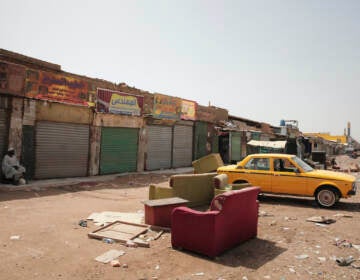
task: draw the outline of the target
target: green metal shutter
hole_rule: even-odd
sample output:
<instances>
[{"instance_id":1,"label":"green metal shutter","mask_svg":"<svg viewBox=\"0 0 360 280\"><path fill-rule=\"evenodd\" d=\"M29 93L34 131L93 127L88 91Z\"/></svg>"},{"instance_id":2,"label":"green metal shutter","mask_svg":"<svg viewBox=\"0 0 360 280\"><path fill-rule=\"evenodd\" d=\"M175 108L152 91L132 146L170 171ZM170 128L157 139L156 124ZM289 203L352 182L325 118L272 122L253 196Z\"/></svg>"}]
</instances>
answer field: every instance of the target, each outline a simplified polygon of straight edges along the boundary
<instances>
[{"instance_id":1,"label":"green metal shutter","mask_svg":"<svg viewBox=\"0 0 360 280\"><path fill-rule=\"evenodd\" d=\"M137 170L138 137L138 129L132 128L121 128L103 127L101 137L101 144L100 167L100 174L106 174L128 172L133 172Z\"/></svg>"},{"instance_id":2,"label":"green metal shutter","mask_svg":"<svg viewBox=\"0 0 360 280\"><path fill-rule=\"evenodd\" d=\"M192 148L193 130L193 126L178 125L174 125L173 150L173 168L191 166L192 160Z\"/></svg>"},{"instance_id":3,"label":"green metal shutter","mask_svg":"<svg viewBox=\"0 0 360 280\"><path fill-rule=\"evenodd\" d=\"M206 147L207 139L207 123L203 122L196 122L195 125L195 136L194 155L194 159L198 159L206 155L207 155Z\"/></svg>"},{"instance_id":4,"label":"green metal shutter","mask_svg":"<svg viewBox=\"0 0 360 280\"><path fill-rule=\"evenodd\" d=\"M231 151L230 156L231 154L230 162L234 162L242 160L241 159L241 133L239 132L231 132L230 135L230 147Z\"/></svg>"},{"instance_id":5,"label":"green metal shutter","mask_svg":"<svg viewBox=\"0 0 360 280\"><path fill-rule=\"evenodd\" d=\"M35 139L35 131L34 126L25 125L23 126L22 147L22 154L21 161L24 166L26 169L26 179L31 179L34 177L35 169L35 143L34 145Z\"/></svg>"}]
</instances>

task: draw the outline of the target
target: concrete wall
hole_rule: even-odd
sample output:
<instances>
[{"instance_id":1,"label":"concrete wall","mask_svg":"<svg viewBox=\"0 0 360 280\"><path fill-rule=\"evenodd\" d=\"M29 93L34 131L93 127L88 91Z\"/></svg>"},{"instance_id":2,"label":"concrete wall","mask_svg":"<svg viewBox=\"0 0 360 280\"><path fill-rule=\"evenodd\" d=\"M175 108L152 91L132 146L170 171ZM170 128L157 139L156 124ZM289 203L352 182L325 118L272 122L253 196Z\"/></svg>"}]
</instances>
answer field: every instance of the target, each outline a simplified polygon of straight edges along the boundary
<instances>
[{"instance_id":1,"label":"concrete wall","mask_svg":"<svg viewBox=\"0 0 360 280\"><path fill-rule=\"evenodd\" d=\"M100 160L101 140L101 127L97 126L90 126L90 148L89 155L88 174L91 176L98 175L99 173Z\"/></svg>"},{"instance_id":2,"label":"concrete wall","mask_svg":"<svg viewBox=\"0 0 360 280\"><path fill-rule=\"evenodd\" d=\"M20 160L21 156L22 142L22 128L23 106L23 98L19 98L13 97L11 106L12 108L10 118L9 132L8 145L9 147L13 147L15 150L19 160Z\"/></svg>"},{"instance_id":3,"label":"concrete wall","mask_svg":"<svg viewBox=\"0 0 360 280\"><path fill-rule=\"evenodd\" d=\"M91 124L92 118L93 113L91 109L84 107L79 106L56 103L45 101L36 101L36 121L48 121L68 123L87 124Z\"/></svg>"}]
</instances>

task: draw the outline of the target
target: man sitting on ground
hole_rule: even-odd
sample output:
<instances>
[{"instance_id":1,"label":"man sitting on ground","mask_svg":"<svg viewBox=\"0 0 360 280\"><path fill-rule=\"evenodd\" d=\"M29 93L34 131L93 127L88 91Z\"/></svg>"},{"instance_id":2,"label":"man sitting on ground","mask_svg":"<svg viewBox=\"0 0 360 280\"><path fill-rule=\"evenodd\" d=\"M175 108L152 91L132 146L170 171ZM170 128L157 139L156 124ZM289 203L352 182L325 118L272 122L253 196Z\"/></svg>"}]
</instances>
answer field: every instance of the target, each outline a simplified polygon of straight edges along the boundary
<instances>
[{"instance_id":1,"label":"man sitting on ground","mask_svg":"<svg viewBox=\"0 0 360 280\"><path fill-rule=\"evenodd\" d=\"M24 178L25 168L19 164L19 162L15 154L15 150L13 148L9 148L6 154L3 159L2 164L2 173L6 180L10 180L13 184L25 184L26 182Z\"/></svg>"}]
</instances>

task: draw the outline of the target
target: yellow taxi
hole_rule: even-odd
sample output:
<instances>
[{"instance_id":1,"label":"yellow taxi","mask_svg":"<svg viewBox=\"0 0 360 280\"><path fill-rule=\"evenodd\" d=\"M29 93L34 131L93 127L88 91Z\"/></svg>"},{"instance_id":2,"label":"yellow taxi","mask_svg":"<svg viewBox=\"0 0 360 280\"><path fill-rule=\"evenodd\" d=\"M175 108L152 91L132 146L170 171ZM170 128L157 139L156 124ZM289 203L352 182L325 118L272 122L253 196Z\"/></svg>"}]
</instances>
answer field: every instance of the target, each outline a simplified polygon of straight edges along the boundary
<instances>
[{"instance_id":1,"label":"yellow taxi","mask_svg":"<svg viewBox=\"0 0 360 280\"><path fill-rule=\"evenodd\" d=\"M322 207L328 208L333 206L342 198L347 198L356 194L356 177L342 173L323 170L315 170L299 158L294 155L282 154L251 154L235 165L224 166L217 169L217 173L222 174L228 174L228 179L230 184L241 183L249 183L252 185L260 187L263 193L283 194L303 196L314 196L317 203Z\"/></svg>"}]
</instances>

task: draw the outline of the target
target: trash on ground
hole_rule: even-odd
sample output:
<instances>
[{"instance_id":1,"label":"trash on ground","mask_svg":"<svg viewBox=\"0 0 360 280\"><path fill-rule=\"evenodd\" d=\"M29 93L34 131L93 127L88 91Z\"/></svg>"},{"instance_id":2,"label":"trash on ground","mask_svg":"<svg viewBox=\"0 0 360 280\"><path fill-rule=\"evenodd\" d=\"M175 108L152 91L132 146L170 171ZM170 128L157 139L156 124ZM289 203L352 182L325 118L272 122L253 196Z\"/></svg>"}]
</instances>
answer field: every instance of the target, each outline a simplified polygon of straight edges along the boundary
<instances>
[{"instance_id":1,"label":"trash on ground","mask_svg":"<svg viewBox=\"0 0 360 280\"><path fill-rule=\"evenodd\" d=\"M289 268L289 270L291 273L295 273L296 272L294 268Z\"/></svg>"},{"instance_id":2,"label":"trash on ground","mask_svg":"<svg viewBox=\"0 0 360 280\"><path fill-rule=\"evenodd\" d=\"M352 244L351 242L347 240L343 240L335 239L335 241L334 245L338 247L346 248L350 248L354 246Z\"/></svg>"},{"instance_id":3,"label":"trash on ground","mask_svg":"<svg viewBox=\"0 0 360 280\"><path fill-rule=\"evenodd\" d=\"M136 248L138 247L138 244L131 240L127 240L129 241L126 241L125 245L127 246L125 247Z\"/></svg>"},{"instance_id":4,"label":"trash on ground","mask_svg":"<svg viewBox=\"0 0 360 280\"><path fill-rule=\"evenodd\" d=\"M140 212L135 213L119 212L106 211L98 213L93 213L86 219L89 220L93 220L94 224L97 226L103 226L107 225L116 221L122 221L132 223L136 223L140 224L144 222L144 213Z\"/></svg>"},{"instance_id":5,"label":"trash on ground","mask_svg":"<svg viewBox=\"0 0 360 280\"><path fill-rule=\"evenodd\" d=\"M122 266L122 268L128 268L128 264L124 263Z\"/></svg>"},{"instance_id":6,"label":"trash on ground","mask_svg":"<svg viewBox=\"0 0 360 280\"><path fill-rule=\"evenodd\" d=\"M87 227L87 221L85 220L80 220L78 224L82 227Z\"/></svg>"},{"instance_id":7,"label":"trash on ground","mask_svg":"<svg viewBox=\"0 0 360 280\"><path fill-rule=\"evenodd\" d=\"M193 274L193 276L203 276L206 274L203 272L200 272Z\"/></svg>"},{"instance_id":8,"label":"trash on ground","mask_svg":"<svg viewBox=\"0 0 360 280\"><path fill-rule=\"evenodd\" d=\"M112 267L120 267L121 266L119 260L112 260L110 263Z\"/></svg>"},{"instance_id":9,"label":"trash on ground","mask_svg":"<svg viewBox=\"0 0 360 280\"><path fill-rule=\"evenodd\" d=\"M18 235L14 235L10 237L10 240L20 240L20 236Z\"/></svg>"},{"instance_id":10,"label":"trash on ground","mask_svg":"<svg viewBox=\"0 0 360 280\"><path fill-rule=\"evenodd\" d=\"M318 257L318 260L322 262L325 262L326 261L326 257Z\"/></svg>"},{"instance_id":11,"label":"trash on ground","mask_svg":"<svg viewBox=\"0 0 360 280\"><path fill-rule=\"evenodd\" d=\"M158 266L157 264L155 267L155 270L159 270L160 268L159 264Z\"/></svg>"},{"instance_id":12,"label":"trash on ground","mask_svg":"<svg viewBox=\"0 0 360 280\"><path fill-rule=\"evenodd\" d=\"M272 222L271 220L270 226L273 226L277 224L277 222L278 221L274 220Z\"/></svg>"},{"instance_id":13,"label":"trash on ground","mask_svg":"<svg viewBox=\"0 0 360 280\"><path fill-rule=\"evenodd\" d=\"M125 254L125 252L124 251L112 249L99 256L94 259L99 262L105 263L105 264L110 262L115 259Z\"/></svg>"},{"instance_id":14,"label":"trash on ground","mask_svg":"<svg viewBox=\"0 0 360 280\"><path fill-rule=\"evenodd\" d=\"M307 254L304 254L300 255L296 256L295 255L296 259L300 260L307 259L309 256Z\"/></svg>"},{"instance_id":15,"label":"trash on ground","mask_svg":"<svg viewBox=\"0 0 360 280\"><path fill-rule=\"evenodd\" d=\"M328 227L328 225L326 224L319 223L315 223L316 226L323 227Z\"/></svg>"},{"instance_id":16,"label":"trash on ground","mask_svg":"<svg viewBox=\"0 0 360 280\"><path fill-rule=\"evenodd\" d=\"M352 247L359 251L360 251L360 245L352 244Z\"/></svg>"},{"instance_id":17,"label":"trash on ground","mask_svg":"<svg viewBox=\"0 0 360 280\"><path fill-rule=\"evenodd\" d=\"M109 238L104 238L101 240L105 243L109 244L113 244L115 241L113 239Z\"/></svg>"},{"instance_id":18,"label":"trash on ground","mask_svg":"<svg viewBox=\"0 0 360 280\"><path fill-rule=\"evenodd\" d=\"M306 221L318 223L323 224L331 224L336 222L336 220L328 218L329 217L319 216L312 216L314 217L310 217L306 219Z\"/></svg>"},{"instance_id":19,"label":"trash on ground","mask_svg":"<svg viewBox=\"0 0 360 280\"><path fill-rule=\"evenodd\" d=\"M267 211L259 211L258 216L261 217L272 217L275 215L265 212Z\"/></svg>"},{"instance_id":20,"label":"trash on ground","mask_svg":"<svg viewBox=\"0 0 360 280\"><path fill-rule=\"evenodd\" d=\"M337 217L342 217L349 218L353 218L353 216L349 214L338 213L332 216Z\"/></svg>"},{"instance_id":21,"label":"trash on ground","mask_svg":"<svg viewBox=\"0 0 360 280\"><path fill-rule=\"evenodd\" d=\"M341 257L336 259L336 263L340 266L348 266L353 262L356 260L352 257L354 256L349 256L345 258Z\"/></svg>"}]
</instances>

